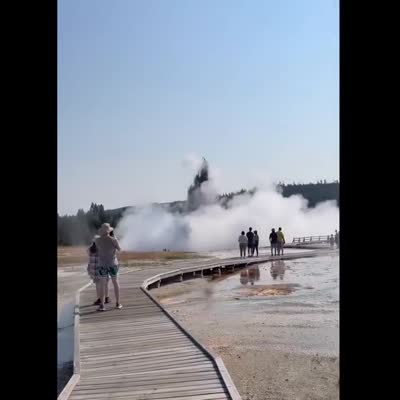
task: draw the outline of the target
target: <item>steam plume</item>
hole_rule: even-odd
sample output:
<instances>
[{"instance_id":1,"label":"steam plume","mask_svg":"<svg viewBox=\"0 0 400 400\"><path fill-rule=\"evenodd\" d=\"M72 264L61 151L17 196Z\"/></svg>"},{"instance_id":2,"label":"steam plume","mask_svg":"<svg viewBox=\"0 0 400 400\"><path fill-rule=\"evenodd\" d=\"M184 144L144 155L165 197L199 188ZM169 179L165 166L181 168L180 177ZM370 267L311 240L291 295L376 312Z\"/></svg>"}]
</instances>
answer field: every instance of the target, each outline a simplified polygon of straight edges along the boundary
<instances>
[{"instance_id":1,"label":"steam plume","mask_svg":"<svg viewBox=\"0 0 400 400\"><path fill-rule=\"evenodd\" d=\"M236 196L223 207L217 200L217 191L207 162L204 158L188 192L185 213L171 213L161 207L150 206L128 211L122 219L117 228L117 233L121 240L122 247L126 250L158 251L164 248L173 250L204 251L230 249L237 247L237 238L242 230L247 230L250 226L259 233L261 246L267 245L271 228L282 227L288 242L294 236L325 235L332 232L339 227L339 211L334 200L318 204L315 208L308 208L306 200L298 194L285 199L271 182L260 182L257 190L252 196L247 193Z\"/></svg>"}]
</instances>

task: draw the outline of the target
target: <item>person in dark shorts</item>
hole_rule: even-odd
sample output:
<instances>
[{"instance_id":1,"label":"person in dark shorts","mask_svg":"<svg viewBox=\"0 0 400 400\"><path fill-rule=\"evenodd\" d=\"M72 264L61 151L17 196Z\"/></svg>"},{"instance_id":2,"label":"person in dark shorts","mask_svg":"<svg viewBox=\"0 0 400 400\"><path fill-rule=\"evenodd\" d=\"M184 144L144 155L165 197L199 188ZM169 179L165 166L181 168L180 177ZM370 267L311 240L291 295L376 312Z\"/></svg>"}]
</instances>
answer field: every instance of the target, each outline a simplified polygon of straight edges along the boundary
<instances>
[{"instance_id":1,"label":"person in dark shorts","mask_svg":"<svg viewBox=\"0 0 400 400\"><path fill-rule=\"evenodd\" d=\"M254 250L254 234L252 231L252 227L249 227L249 230L246 235L248 240L248 255L249 257L253 256Z\"/></svg>"},{"instance_id":2,"label":"person in dark shorts","mask_svg":"<svg viewBox=\"0 0 400 400\"><path fill-rule=\"evenodd\" d=\"M257 258L259 254L258 248L259 246L259 237L257 231L256 229L254 232L254 246L253 255L255 251Z\"/></svg>"},{"instance_id":3,"label":"person in dark shorts","mask_svg":"<svg viewBox=\"0 0 400 400\"><path fill-rule=\"evenodd\" d=\"M274 228L273 227L269 236L269 239L271 247L271 256L276 255L277 255L277 247L278 237L277 233L276 233Z\"/></svg>"}]
</instances>

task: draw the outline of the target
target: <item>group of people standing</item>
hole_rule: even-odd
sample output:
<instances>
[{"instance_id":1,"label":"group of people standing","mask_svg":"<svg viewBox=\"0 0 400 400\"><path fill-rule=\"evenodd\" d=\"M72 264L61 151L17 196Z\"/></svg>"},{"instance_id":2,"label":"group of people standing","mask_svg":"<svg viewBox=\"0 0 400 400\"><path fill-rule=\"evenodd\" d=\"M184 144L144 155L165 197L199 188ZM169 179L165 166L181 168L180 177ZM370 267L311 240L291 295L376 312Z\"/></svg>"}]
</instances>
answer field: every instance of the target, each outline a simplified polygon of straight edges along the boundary
<instances>
[{"instance_id":1,"label":"group of people standing","mask_svg":"<svg viewBox=\"0 0 400 400\"><path fill-rule=\"evenodd\" d=\"M257 230L252 231L252 227L249 227L249 231L245 234L243 230L238 239L241 258L246 257L246 249L249 257L253 257L256 252L256 256L260 255L259 254L259 236ZM269 238L271 249L271 255L278 255L283 254L283 249L285 242L285 238L281 227L280 226L277 233L273 227Z\"/></svg>"},{"instance_id":2,"label":"group of people standing","mask_svg":"<svg viewBox=\"0 0 400 400\"><path fill-rule=\"evenodd\" d=\"M272 229L269 237L271 248L271 256L284 254L284 250L285 238L281 227L279 227L277 233L273 227Z\"/></svg>"},{"instance_id":3,"label":"group of people standing","mask_svg":"<svg viewBox=\"0 0 400 400\"><path fill-rule=\"evenodd\" d=\"M116 301L115 309L121 309L122 305L120 302L120 288L118 280L119 265L116 253L121 250L118 241L114 235L113 228L107 223L103 223L98 233L88 250L89 260L87 271L90 277L96 285L97 299L93 304L99 306L98 311L105 311L105 303L110 303L110 300L108 292L109 280L111 280L113 284Z\"/></svg>"},{"instance_id":4,"label":"group of people standing","mask_svg":"<svg viewBox=\"0 0 400 400\"><path fill-rule=\"evenodd\" d=\"M238 239L240 252L240 257L246 257L246 250L248 250L248 257L252 257L256 251L256 256L258 256L259 237L256 229L253 233L252 228L253 227L249 227L249 231L245 234L244 230L243 232L242 230L241 234Z\"/></svg>"},{"instance_id":5,"label":"group of people standing","mask_svg":"<svg viewBox=\"0 0 400 400\"><path fill-rule=\"evenodd\" d=\"M335 231L335 235L331 234L331 235L329 239L330 246L333 250L336 244L336 248L339 249L339 233L336 229Z\"/></svg>"}]
</instances>

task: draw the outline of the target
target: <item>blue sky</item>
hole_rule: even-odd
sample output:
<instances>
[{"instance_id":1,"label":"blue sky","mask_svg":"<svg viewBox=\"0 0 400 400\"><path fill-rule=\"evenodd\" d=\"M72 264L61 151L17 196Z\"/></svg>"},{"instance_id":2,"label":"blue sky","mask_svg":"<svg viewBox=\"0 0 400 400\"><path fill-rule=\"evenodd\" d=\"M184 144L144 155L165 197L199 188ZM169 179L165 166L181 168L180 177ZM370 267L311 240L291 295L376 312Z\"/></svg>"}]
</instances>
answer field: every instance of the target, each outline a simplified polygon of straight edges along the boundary
<instances>
[{"instance_id":1,"label":"blue sky","mask_svg":"<svg viewBox=\"0 0 400 400\"><path fill-rule=\"evenodd\" d=\"M223 171L222 192L246 187L254 174L268 174L276 180L309 182L321 179L333 180L339 177L339 0L58 0L58 213L76 213L78 208L87 209L92 201L110 208L147 202L184 199L194 173L181 163L186 155L192 153L206 157L212 165Z\"/></svg>"}]
</instances>

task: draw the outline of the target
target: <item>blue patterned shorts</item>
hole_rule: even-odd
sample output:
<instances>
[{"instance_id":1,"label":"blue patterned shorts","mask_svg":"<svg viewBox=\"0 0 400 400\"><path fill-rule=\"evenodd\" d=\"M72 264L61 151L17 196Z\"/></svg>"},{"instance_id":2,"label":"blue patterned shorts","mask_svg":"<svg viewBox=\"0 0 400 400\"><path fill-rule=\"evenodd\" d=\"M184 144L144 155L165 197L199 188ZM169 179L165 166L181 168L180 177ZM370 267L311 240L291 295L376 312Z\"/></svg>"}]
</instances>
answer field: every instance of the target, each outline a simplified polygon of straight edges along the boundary
<instances>
[{"instance_id":1,"label":"blue patterned shorts","mask_svg":"<svg viewBox=\"0 0 400 400\"><path fill-rule=\"evenodd\" d=\"M109 267L103 266L96 266L95 273L95 278L104 279L108 279L109 277L114 278L118 276L119 266L120 265L117 265L113 266L107 266Z\"/></svg>"}]
</instances>

